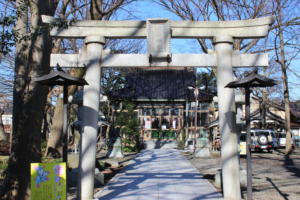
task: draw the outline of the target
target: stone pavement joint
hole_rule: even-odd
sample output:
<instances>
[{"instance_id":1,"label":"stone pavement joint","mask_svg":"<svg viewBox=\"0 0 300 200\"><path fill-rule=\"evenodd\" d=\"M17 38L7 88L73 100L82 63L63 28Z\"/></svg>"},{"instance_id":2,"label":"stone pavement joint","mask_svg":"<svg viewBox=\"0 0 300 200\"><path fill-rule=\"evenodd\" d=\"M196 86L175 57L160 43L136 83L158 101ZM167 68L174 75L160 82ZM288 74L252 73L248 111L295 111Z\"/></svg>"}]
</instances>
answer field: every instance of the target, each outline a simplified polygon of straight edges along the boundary
<instances>
[{"instance_id":1,"label":"stone pavement joint","mask_svg":"<svg viewBox=\"0 0 300 200\"><path fill-rule=\"evenodd\" d=\"M206 199L211 200L217 200L222 199L222 195L214 188L210 182L203 178L202 174L178 151L173 149L153 149L151 150L144 150L128 163L128 165L119 172L104 188L94 196L100 200L155 200L202 200Z\"/></svg>"}]
</instances>

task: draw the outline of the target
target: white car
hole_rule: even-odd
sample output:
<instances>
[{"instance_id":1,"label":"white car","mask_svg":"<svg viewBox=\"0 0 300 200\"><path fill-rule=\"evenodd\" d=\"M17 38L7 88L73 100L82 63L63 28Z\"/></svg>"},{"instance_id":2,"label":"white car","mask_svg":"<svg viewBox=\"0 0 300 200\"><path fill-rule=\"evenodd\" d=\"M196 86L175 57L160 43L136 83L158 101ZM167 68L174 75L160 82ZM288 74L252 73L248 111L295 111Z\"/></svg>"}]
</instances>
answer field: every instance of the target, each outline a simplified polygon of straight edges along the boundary
<instances>
[{"instance_id":1,"label":"white car","mask_svg":"<svg viewBox=\"0 0 300 200\"><path fill-rule=\"evenodd\" d=\"M262 129L252 129L251 132L251 143L254 147L255 148L250 150L253 151L258 151L263 152L261 151L266 150L270 153L273 153L273 150L276 150L278 146L276 136L272 130Z\"/></svg>"},{"instance_id":2,"label":"white car","mask_svg":"<svg viewBox=\"0 0 300 200\"><path fill-rule=\"evenodd\" d=\"M278 132L278 139L279 137L278 142L278 146L281 147L285 147L286 145L286 133L284 132ZM295 137L293 131L291 134L291 141L292 147L294 150L295 146Z\"/></svg>"}]
</instances>

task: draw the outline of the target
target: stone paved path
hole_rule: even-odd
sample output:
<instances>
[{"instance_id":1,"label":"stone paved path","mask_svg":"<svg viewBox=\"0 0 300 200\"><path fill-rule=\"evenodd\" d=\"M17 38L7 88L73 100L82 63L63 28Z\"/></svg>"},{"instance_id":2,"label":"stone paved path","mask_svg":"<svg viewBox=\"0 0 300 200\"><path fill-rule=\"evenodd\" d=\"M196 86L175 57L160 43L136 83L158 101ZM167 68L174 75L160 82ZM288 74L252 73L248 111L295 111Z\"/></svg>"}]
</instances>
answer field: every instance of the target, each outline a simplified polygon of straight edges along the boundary
<instances>
[{"instance_id":1,"label":"stone paved path","mask_svg":"<svg viewBox=\"0 0 300 200\"><path fill-rule=\"evenodd\" d=\"M222 198L222 196L207 180L202 178L202 174L197 171L190 162L183 157L179 151L170 149L155 149L151 150L145 150L140 153L121 171L99 192L94 197L103 200L152 200L156 199L163 200L199 200L201 199L218 200Z\"/></svg>"}]
</instances>

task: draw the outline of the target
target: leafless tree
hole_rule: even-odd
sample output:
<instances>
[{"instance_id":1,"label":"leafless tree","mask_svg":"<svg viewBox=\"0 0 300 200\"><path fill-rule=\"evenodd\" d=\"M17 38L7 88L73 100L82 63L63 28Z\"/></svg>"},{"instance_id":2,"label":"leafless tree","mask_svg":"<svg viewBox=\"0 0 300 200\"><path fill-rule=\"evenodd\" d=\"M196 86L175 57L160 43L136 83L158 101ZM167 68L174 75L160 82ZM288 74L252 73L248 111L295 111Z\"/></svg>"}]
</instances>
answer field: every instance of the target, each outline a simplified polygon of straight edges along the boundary
<instances>
[{"instance_id":1,"label":"leafless tree","mask_svg":"<svg viewBox=\"0 0 300 200\"><path fill-rule=\"evenodd\" d=\"M123 8L133 2L135 0L107 0L77 1L72 1L64 0L64 4L59 4L56 14L61 18L73 18L77 20L106 20L117 19L120 17L125 17L125 19L132 19L134 16L130 10L126 10ZM61 147L62 139L62 118L63 104L62 99L58 98L56 105L50 137L47 143L46 155L50 155L50 153L58 153L57 149ZM113 53L135 53L140 52L143 48L144 40L125 40L107 39L104 49L111 49ZM113 69L102 69L102 94L109 90L116 89L122 85L122 69L115 68ZM84 50L86 47L84 44L83 40L67 39L57 39L55 42L53 52L60 53L64 53L69 52L78 53L80 48ZM69 70L70 74L77 77L83 77L85 72L84 68L73 68ZM77 90L77 86L70 86L69 89L68 95L73 95ZM125 12L124 16L120 16L120 11ZM60 88L60 92L62 92L62 88Z\"/></svg>"},{"instance_id":2,"label":"leafless tree","mask_svg":"<svg viewBox=\"0 0 300 200\"><path fill-rule=\"evenodd\" d=\"M0 79L0 102L1 106L0 111L0 140L5 140L5 141L9 140L6 137L3 126L2 118L2 114L3 114L5 110L13 108L12 107L13 85L14 79L13 74L14 76L14 54L15 53L11 52L6 54L0 53L0 72L1 70ZM9 13L16 6L9 1L4 2L3 0L0 5L0 10L2 14L3 12L3 16L6 16L6 13ZM3 33L5 30L5 26L1 26Z\"/></svg>"},{"instance_id":3,"label":"leafless tree","mask_svg":"<svg viewBox=\"0 0 300 200\"><path fill-rule=\"evenodd\" d=\"M30 163L41 162L41 134L42 117L46 102L46 96L48 92L46 86L42 86L33 81L34 78L49 72L49 64L51 48L51 39L47 30L41 30L42 23L41 18L41 14L54 15L56 1L48 0L30 0L26 1L16 0L16 6L24 5L24 11L17 10L23 13L17 20L16 29L20 35L25 36L29 34L37 34L38 30L42 34L38 37L32 37L30 41L26 41L16 42L15 51L14 85L13 94L13 129L11 153L4 183L4 187L1 192L1 196L5 195L7 199L30 199ZM29 19L30 23L30 30L28 30L28 14L27 7L31 14Z\"/></svg>"},{"instance_id":4,"label":"leafless tree","mask_svg":"<svg viewBox=\"0 0 300 200\"><path fill-rule=\"evenodd\" d=\"M278 74L282 74L282 79L283 87L276 87L277 95L274 95L275 89L269 90L269 98L273 97L278 98L278 96L284 98L286 115L286 129L288 133L290 132L290 121L288 81L287 79L288 71L290 76L294 75L294 79L299 79L299 73L291 68L297 59L299 59L299 26L300 22L299 3L297 0L259 0L255 1L247 0L242 1L234 0L202 0L198 1L194 0L155 0L155 2L165 9L175 14L185 21L219 21L238 20L253 19L272 15L276 14L277 18L276 22L269 28L269 34L267 39L235 39L233 45L233 50L239 50L243 53L254 53L267 52L271 55L270 64L271 67L265 72L265 75L281 80ZM197 40L203 53L207 53L207 48L213 48L211 39L199 39ZM245 71L237 68L233 74L239 78L243 77ZM286 154L291 153L291 147L287 146ZM290 145L290 137L286 143ZM257 92L261 89L253 89ZM288 137L291 135L287 133Z\"/></svg>"}]
</instances>

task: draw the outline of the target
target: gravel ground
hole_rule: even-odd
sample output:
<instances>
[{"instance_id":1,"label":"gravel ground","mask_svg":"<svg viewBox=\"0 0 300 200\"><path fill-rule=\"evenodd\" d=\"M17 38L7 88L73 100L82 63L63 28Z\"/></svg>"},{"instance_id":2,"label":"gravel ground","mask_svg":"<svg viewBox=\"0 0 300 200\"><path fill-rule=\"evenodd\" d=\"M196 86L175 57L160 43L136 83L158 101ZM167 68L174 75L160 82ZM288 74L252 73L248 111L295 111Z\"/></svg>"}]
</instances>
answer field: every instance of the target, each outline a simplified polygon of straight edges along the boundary
<instances>
[{"instance_id":1,"label":"gravel ground","mask_svg":"<svg viewBox=\"0 0 300 200\"><path fill-rule=\"evenodd\" d=\"M296 148L293 154L289 156L285 156L284 153L285 149L280 149L273 152L275 153L269 153L265 152L259 153L253 152L251 158L252 156L253 193L252 195L254 200L300 200L300 194L300 148ZM182 153L207 179L221 192L221 188L216 187L214 184L214 175L221 170L221 158L219 152L211 152L212 159L191 158L193 156L189 153ZM240 160L242 168L246 170L246 158L241 158ZM247 199L247 189L242 187L242 198Z\"/></svg>"},{"instance_id":2,"label":"gravel ground","mask_svg":"<svg viewBox=\"0 0 300 200\"><path fill-rule=\"evenodd\" d=\"M109 160L114 160L119 162L122 166L120 167L113 167L109 168L113 171L111 173L113 174L111 178L109 178L105 178L105 184L108 183L113 176L117 174L122 168L126 166L128 162L138 154L134 152L130 153L124 153L125 158L113 159L109 159L105 158L105 156L107 152L103 150L102 149L101 153L97 153L96 158L98 160L102 161L103 163L108 161ZM76 200L77 191L77 187L68 187L67 196L67 200ZM100 191L103 186L101 187L94 188L94 194L95 194L99 191Z\"/></svg>"},{"instance_id":3,"label":"gravel ground","mask_svg":"<svg viewBox=\"0 0 300 200\"><path fill-rule=\"evenodd\" d=\"M280 149L271 154L266 152L258 153L252 153L253 195L254 200L300 200L300 148L296 148L294 154L287 156L284 155L284 149ZM219 152L211 152L212 159L192 158L191 153L183 152L183 154L221 193L221 188L216 187L214 184L214 175L221 170L221 158ZM68 188L68 200L74 199L76 196L76 187ZM246 169L246 158L241 158L241 165L243 169ZM121 164L124 166L136 155L132 154L127 157L127 161ZM246 188L242 188L242 198L247 199L247 192ZM102 188L95 188L94 193L98 192ZM2 184L2 180L0 180L0 189Z\"/></svg>"},{"instance_id":4,"label":"gravel ground","mask_svg":"<svg viewBox=\"0 0 300 200\"><path fill-rule=\"evenodd\" d=\"M125 158L115 159L111 159L109 160L114 160L119 162L122 166L120 167L111 167L112 172L110 172L114 175L110 178L105 178L105 183L108 183L110 179L124 167L125 167L130 160L135 157L137 153L133 152L131 153L124 153ZM77 187L68 187L67 196L67 200L75 200L76 198L77 191ZM104 158L107 152L103 150L99 153L97 153L96 158L101 161L105 162L109 159ZM2 189L4 180L2 179L0 179L0 192ZM102 187L96 187L98 188L94 188L94 194L98 192Z\"/></svg>"}]
</instances>

